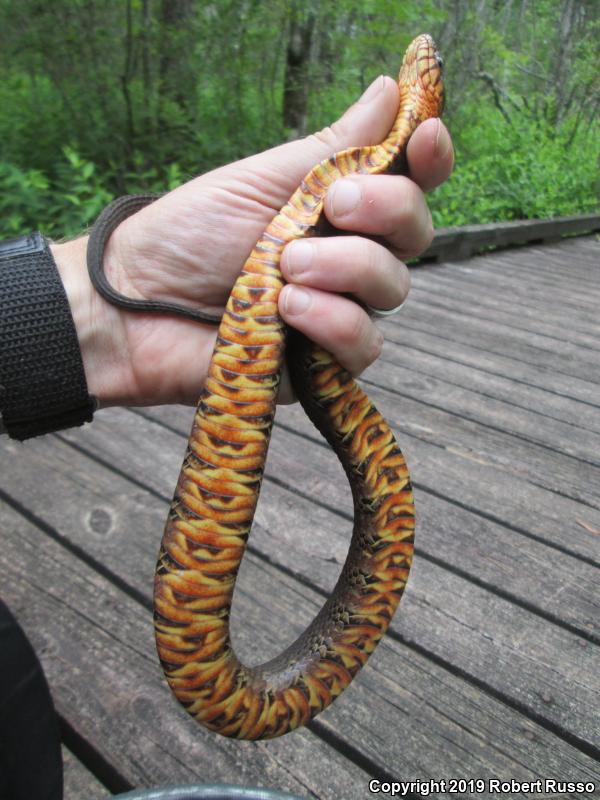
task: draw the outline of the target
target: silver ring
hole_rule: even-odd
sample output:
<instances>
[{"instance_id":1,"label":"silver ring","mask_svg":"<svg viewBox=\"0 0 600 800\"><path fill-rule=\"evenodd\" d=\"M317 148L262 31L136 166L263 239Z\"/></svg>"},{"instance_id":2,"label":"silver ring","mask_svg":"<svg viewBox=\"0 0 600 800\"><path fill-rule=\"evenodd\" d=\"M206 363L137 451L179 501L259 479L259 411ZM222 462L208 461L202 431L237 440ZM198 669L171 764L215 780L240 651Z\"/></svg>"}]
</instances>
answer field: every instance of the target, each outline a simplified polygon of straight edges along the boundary
<instances>
[{"instance_id":1,"label":"silver ring","mask_svg":"<svg viewBox=\"0 0 600 800\"><path fill-rule=\"evenodd\" d=\"M405 300L397 306L393 308L389 309L378 309L366 304L367 311L372 318L385 318L390 316L398 312L402 308L406 301Z\"/></svg>"}]
</instances>

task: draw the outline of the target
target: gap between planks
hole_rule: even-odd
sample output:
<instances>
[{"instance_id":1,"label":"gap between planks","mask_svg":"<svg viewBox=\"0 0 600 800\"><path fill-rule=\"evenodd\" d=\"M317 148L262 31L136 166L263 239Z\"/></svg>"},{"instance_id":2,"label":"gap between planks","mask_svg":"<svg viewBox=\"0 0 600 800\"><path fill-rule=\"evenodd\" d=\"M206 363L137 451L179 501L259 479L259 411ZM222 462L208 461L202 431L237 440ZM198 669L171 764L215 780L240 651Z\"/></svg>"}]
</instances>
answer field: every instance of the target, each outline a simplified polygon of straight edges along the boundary
<instances>
[{"instance_id":1,"label":"gap between planks","mask_svg":"<svg viewBox=\"0 0 600 800\"><path fill-rule=\"evenodd\" d=\"M39 565L44 567L44 572L47 576L53 572L44 561L44 552L55 553L51 558L60 560L60 553L56 553L56 544L51 544L51 540L46 537L41 538L32 531L28 537L23 530L17 534L15 539L18 549L14 550L9 547L6 552L15 567L13 574L29 574L27 569L23 568L20 572L17 568L19 565L19 561L25 557L27 549L27 543L33 534L30 544L30 548L31 555ZM362 742L365 731L363 729L363 734L361 737L360 733L362 726L369 724L374 713L378 716L382 713L385 717L386 711L386 707L377 702L374 695L370 701L361 703L356 708L356 701L354 708L347 708L346 713L342 712L344 724L341 727L342 730L351 729L353 724L357 726L353 738L360 737L356 740ZM139 651L139 656L143 658L148 651L150 638L149 631L145 631L149 624L149 620L143 624L143 630L140 635L144 634L141 640L134 626L128 634L126 627L122 630L125 621L131 619L133 624L139 624L135 621L139 616L138 612L130 611L124 615L120 611L118 625L118 638L122 644L130 648L137 644L136 650ZM96 592L93 597L87 598L87 595L82 595L81 589L77 587L78 573L82 571L82 577L87 573L85 567L76 567L73 572L73 567L67 567L71 576L71 580L74 584L73 589L70 589L69 582L65 583L63 580L60 585L52 587L52 592L58 592L61 597L66 592L70 591L73 596L79 598L77 602L77 614L84 614L83 618L91 621L94 613L93 609L96 602ZM377 662L374 662L374 670L371 674L365 673L361 684L357 685L356 690L363 692L370 687L372 693L374 685L379 687L381 681L390 683L390 677L395 671L392 667L392 665L380 660L380 665L377 669ZM541 733L541 729L538 732L530 737L525 737L530 749L535 743L535 746L532 757L534 760L539 759L539 754L545 753L546 757L554 758L557 753L556 745L552 747L546 735ZM578 774L583 774L588 776L594 776L597 771L592 762L584 760L575 757L575 749L568 751L562 751L562 758L568 755L568 759L572 762L570 767L575 767L576 763L579 763ZM100 626L100 630L108 633L109 629L112 624L112 615L106 616L111 606L116 602L118 607L122 603L118 599L112 600L106 596L106 601L98 610L102 612L101 617L93 623ZM21 596L25 603L25 598L29 598L27 605L28 612L33 618L37 619L39 608L37 612L34 604L31 603L31 586L30 588L21 590ZM525 761L520 769L516 761L510 768L512 772L502 774L518 774L531 775L531 765L525 769L525 765L529 762ZM329 726L330 737L325 736L324 739L330 741L336 741L336 726L331 727L331 722L333 718L330 714L329 716L323 718L325 726ZM275 574L269 567L266 572L264 566L261 567L253 558L250 563L255 564L255 568L260 568L263 579L254 580L254 585L263 585L267 574ZM372 761L371 766L374 770L373 775L380 778L391 773L386 768ZM367 750L371 750L374 755L379 753L377 738L373 739L373 731L366 738L368 743ZM50 614L49 620L56 618L56 614L51 603L48 602L49 598L47 597L43 603L46 613ZM392 642L388 642L387 645L382 644L381 648L382 658L387 658L386 653L391 653L395 649ZM282 611L286 619L293 618L293 610L295 607L295 603L291 606L282 607ZM411 739L416 738L415 745L421 753L420 760L424 758L422 751L424 743L419 743L416 730L411 733ZM122 662L122 655L118 653L119 647L117 646L116 650L111 655L106 657L108 660L108 665L117 658ZM446 769L451 771L447 774L453 774L461 763L459 760L453 767L446 763ZM389 719L382 730L386 732L386 736L390 729L389 725L394 723ZM447 753L450 741L456 740L457 731L455 731L453 740L446 740L444 747ZM339 787L334 785L329 788L335 793L331 796L339 796L338 792ZM158 719L155 719L155 723L160 729L160 717L164 716L164 712L160 711ZM501 706L495 708L495 715L502 715ZM508 740L503 737L502 750L508 746ZM97 592L101 590L98 582L98 578L92 578L97 585ZM492 727L487 735L491 735L493 730L495 730L495 725L492 718ZM524 719L520 726L525 726L529 731L530 729ZM470 739L470 748L475 747L475 740ZM348 743L346 743L346 752L352 752L352 746L348 747ZM477 749L481 749L485 740L477 744ZM106 644L99 645L103 653L105 652ZM350 797L354 797L356 793L352 792L352 794L343 794L343 796ZM400 743L397 744L403 749L399 752L404 752L405 747ZM62 651L60 647L54 650L55 654ZM13 526L9 524L6 526L9 530L13 530ZM429 767L435 769L436 760ZM163 696L166 690L163 686L163 690L159 693ZM480 703L474 703L473 708L479 707ZM307 596L302 592L302 597L307 601ZM81 624L81 619L76 626L78 630ZM448 699L455 697L454 693L451 693ZM341 702L336 708L344 708ZM489 763L484 774L490 769ZM462 758L465 755L460 756L460 750L456 754ZM423 712L419 710L419 717L421 717ZM442 730L442 743L444 740L444 735ZM44 629L46 630L51 626L46 625ZM318 794L317 796L329 796L329 794L325 795ZM314 613L316 606L310 610ZM550 769L547 763L545 770ZM358 711L360 715L354 719ZM374 677L377 670L378 678ZM296 624L296 632L298 632L298 625ZM128 697L127 692L122 697ZM387 697L382 697L387 703ZM252 611L251 607L245 611ZM63 630L62 629L59 622L59 630ZM92 644L88 640L88 647ZM267 593L271 596L272 590ZM123 675L123 666L120 671ZM365 761L365 752L362 757ZM45 586L51 587L52 583ZM310 602L314 607L314 601ZM256 630L256 624L252 627ZM65 681L69 678L65 675ZM348 718L348 710L351 714ZM209 741L212 741L212 737L209 737ZM466 691L467 697L470 692ZM438 725L443 721L440 719ZM124 711L127 713L127 706ZM566 767L563 762L563 769ZM280 601L286 598L280 598ZM428 736L431 737L431 731ZM431 738L428 743L431 744ZM267 746L273 747L273 744ZM481 774L475 772L472 774ZM60 601L64 604L64 600ZM147 662L147 654L145 659ZM499 750L497 758L500 754ZM559 752L557 757L561 755ZM93 605L89 606L90 602ZM473 702L476 699L472 698ZM338 740L340 735L337 735ZM220 740L219 744L223 743ZM396 760L393 764L396 765ZM580 771L584 769L583 773ZM153 683L155 682L153 677ZM163 722L167 721L163 719Z\"/></svg>"},{"instance_id":2,"label":"gap between planks","mask_svg":"<svg viewBox=\"0 0 600 800\"><path fill-rule=\"evenodd\" d=\"M278 511L278 513L279 513L279 512Z\"/></svg>"}]
</instances>

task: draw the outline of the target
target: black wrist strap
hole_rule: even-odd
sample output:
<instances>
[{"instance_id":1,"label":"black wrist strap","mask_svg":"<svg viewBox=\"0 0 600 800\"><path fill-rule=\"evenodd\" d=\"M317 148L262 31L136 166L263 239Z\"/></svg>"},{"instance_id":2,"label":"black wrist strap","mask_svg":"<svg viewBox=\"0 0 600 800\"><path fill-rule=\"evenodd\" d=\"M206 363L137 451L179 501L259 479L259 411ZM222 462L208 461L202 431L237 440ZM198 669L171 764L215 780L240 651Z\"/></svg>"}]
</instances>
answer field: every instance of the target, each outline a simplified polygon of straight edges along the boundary
<instances>
[{"instance_id":1,"label":"black wrist strap","mask_svg":"<svg viewBox=\"0 0 600 800\"><path fill-rule=\"evenodd\" d=\"M11 437L21 440L91 421L96 403L88 392L78 339L66 293L46 240L37 232L24 237L0 243L0 405L3 426Z\"/></svg>"}]
</instances>

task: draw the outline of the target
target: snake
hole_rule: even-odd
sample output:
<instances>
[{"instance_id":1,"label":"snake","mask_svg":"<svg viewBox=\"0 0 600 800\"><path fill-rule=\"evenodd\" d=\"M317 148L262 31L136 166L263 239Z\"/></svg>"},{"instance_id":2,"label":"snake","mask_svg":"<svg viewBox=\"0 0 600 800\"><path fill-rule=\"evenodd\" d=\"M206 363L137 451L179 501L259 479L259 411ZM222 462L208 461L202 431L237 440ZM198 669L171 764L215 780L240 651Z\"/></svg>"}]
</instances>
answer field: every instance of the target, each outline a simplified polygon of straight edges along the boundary
<instances>
[{"instance_id":1,"label":"snake","mask_svg":"<svg viewBox=\"0 0 600 800\"><path fill-rule=\"evenodd\" d=\"M320 162L308 173L256 243L235 282L222 317L166 302L130 299L113 290L102 271L103 250L109 235L124 218L156 198L151 195L123 197L106 208L92 229L88 246L88 268L93 285L108 301L129 310L180 315L219 325L207 379L200 395L158 555L154 587L154 626L158 655L168 684L189 715L210 730L235 739L272 739L305 725L337 698L359 672L387 630L404 591L413 559L415 524L414 496L408 468L390 427L351 374L325 350L285 325L278 312L278 297L284 283L279 264L283 248L292 240L319 235L326 193L335 181L347 175L407 172L406 149L411 134L423 120L441 115L444 98L441 57L428 33L413 39L404 56L398 79L400 105L393 126L381 144L347 148ZM230 618L236 579L250 533L261 486L284 359L287 363L295 394L313 424L338 456L350 484L354 509L353 531L346 560L332 593L305 631L279 655L257 666L246 666L236 655L230 636Z\"/></svg>"}]
</instances>

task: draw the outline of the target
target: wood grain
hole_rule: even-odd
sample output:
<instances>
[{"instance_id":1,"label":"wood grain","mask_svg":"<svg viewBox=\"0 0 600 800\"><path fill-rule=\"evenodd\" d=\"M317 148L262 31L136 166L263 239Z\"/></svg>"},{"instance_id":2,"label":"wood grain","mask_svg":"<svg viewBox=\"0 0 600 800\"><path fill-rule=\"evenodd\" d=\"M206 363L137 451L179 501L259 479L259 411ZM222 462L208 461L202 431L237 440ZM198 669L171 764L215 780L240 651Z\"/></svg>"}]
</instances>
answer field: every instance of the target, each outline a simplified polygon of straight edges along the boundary
<instances>
[{"instance_id":1,"label":"wood grain","mask_svg":"<svg viewBox=\"0 0 600 800\"><path fill-rule=\"evenodd\" d=\"M414 297L400 316L383 324L388 342L382 359L364 377L368 391L397 432L415 481L418 517L417 556L409 587L392 630L352 688L309 729L267 744L218 742L181 713L161 679L152 638L150 603L154 559L192 418L190 408L99 411L93 425L22 444L0 440L3 591L41 655L60 713L82 743L127 787L202 780L270 786L312 797L367 797L369 777L400 779L489 776L527 780L543 777L600 781L600 538L600 430L598 332L593 311L599 280L598 242L588 238L500 253L453 265L420 267L413 271ZM296 406L279 410L249 556L244 560L234 606L233 632L242 655L252 662L277 651L302 629L333 585L346 554L352 504L340 468Z\"/></svg>"}]
</instances>

